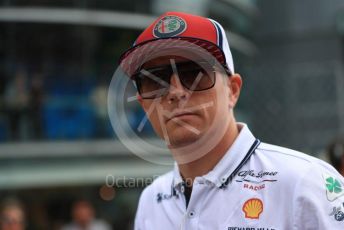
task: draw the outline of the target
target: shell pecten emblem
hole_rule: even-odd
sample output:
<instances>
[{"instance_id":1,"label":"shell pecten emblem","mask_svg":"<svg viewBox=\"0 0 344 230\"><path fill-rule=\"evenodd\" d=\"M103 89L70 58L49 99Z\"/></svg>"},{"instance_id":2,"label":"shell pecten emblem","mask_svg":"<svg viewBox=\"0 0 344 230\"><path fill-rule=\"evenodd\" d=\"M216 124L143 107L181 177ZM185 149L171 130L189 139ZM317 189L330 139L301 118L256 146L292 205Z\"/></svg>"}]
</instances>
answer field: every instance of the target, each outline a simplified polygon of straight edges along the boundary
<instances>
[{"instance_id":1,"label":"shell pecten emblem","mask_svg":"<svg viewBox=\"0 0 344 230\"><path fill-rule=\"evenodd\" d=\"M242 208L242 209L245 214L245 218L255 219L259 219L260 214L263 212L263 203L260 199L256 198L252 198L252 199L247 200L244 204Z\"/></svg>"}]
</instances>

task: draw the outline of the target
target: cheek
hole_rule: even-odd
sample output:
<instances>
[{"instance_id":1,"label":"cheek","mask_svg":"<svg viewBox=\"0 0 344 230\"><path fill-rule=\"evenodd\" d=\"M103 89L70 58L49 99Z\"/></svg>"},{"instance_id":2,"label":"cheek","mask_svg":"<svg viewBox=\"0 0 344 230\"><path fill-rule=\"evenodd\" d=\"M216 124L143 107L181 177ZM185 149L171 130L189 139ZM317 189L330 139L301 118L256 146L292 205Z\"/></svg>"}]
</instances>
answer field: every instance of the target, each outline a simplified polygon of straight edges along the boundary
<instances>
[{"instance_id":1,"label":"cheek","mask_svg":"<svg viewBox=\"0 0 344 230\"><path fill-rule=\"evenodd\" d=\"M161 124L158 113L157 108L155 105L154 108L150 108L153 106L152 103L147 102L143 102L142 105L143 108L146 114L146 116L148 116L149 121L151 124L156 133L157 133L160 137L162 133ZM148 114L149 110L151 110L150 113L151 114Z\"/></svg>"},{"instance_id":2,"label":"cheek","mask_svg":"<svg viewBox=\"0 0 344 230\"><path fill-rule=\"evenodd\" d=\"M218 100L216 97L216 95L209 95L208 100L209 103L211 103L213 104L209 107L205 109L206 117L207 115L208 122L212 122L211 123L216 119L217 110L219 101Z\"/></svg>"},{"instance_id":3,"label":"cheek","mask_svg":"<svg viewBox=\"0 0 344 230\"><path fill-rule=\"evenodd\" d=\"M228 90L222 85L218 85L218 87L214 88L214 89L211 94L208 95L207 100L207 101L212 102L213 102L213 106L208 108L207 110L207 114L209 122L213 123L214 121L217 125L219 122L222 126L226 121L227 116L225 115L229 114L229 110L231 102L230 101L228 95Z\"/></svg>"},{"instance_id":4,"label":"cheek","mask_svg":"<svg viewBox=\"0 0 344 230\"><path fill-rule=\"evenodd\" d=\"M160 127L160 121L157 111L157 109L155 108L148 117L149 119L149 120L153 126L155 128Z\"/></svg>"},{"instance_id":5,"label":"cheek","mask_svg":"<svg viewBox=\"0 0 344 230\"><path fill-rule=\"evenodd\" d=\"M211 100L212 101L214 105L212 109L214 113L221 113L225 111L228 111L229 103L230 103L229 100L228 94L230 93L227 88L223 85L219 83L218 83L217 87L212 91L211 95L208 96L209 100Z\"/></svg>"},{"instance_id":6,"label":"cheek","mask_svg":"<svg viewBox=\"0 0 344 230\"><path fill-rule=\"evenodd\" d=\"M218 98L217 97L216 91L212 90L207 91L209 92L202 92L196 93L194 94L192 99L196 99L192 101L194 101L199 107L200 105L200 111L199 111L202 115L204 124L209 125L207 126L211 125L216 118L218 110L219 102Z\"/></svg>"}]
</instances>

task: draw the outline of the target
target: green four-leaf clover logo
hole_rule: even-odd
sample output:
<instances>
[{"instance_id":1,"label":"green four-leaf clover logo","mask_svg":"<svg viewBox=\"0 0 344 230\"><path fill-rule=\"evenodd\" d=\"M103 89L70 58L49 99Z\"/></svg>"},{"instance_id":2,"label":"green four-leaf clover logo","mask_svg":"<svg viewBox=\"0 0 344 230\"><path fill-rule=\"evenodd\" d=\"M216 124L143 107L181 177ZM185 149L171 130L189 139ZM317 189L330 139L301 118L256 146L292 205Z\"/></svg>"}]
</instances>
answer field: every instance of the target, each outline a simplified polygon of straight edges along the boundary
<instances>
[{"instance_id":1,"label":"green four-leaf clover logo","mask_svg":"<svg viewBox=\"0 0 344 230\"><path fill-rule=\"evenodd\" d=\"M334 193L332 192L336 193L340 193L342 190L341 185L338 180L332 177L328 177L326 180L327 184L326 182L326 187L329 192Z\"/></svg>"}]
</instances>

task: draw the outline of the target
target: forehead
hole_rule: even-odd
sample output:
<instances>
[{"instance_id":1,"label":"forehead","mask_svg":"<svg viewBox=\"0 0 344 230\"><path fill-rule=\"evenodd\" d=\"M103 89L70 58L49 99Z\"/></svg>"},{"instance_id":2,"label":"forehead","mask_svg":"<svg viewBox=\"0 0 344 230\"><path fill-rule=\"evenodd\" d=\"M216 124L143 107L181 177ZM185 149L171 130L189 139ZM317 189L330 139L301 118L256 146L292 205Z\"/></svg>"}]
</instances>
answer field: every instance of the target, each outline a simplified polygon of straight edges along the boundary
<instances>
[{"instance_id":1,"label":"forehead","mask_svg":"<svg viewBox=\"0 0 344 230\"><path fill-rule=\"evenodd\" d=\"M177 63L191 61L188 59L180 56L172 55L168 55L166 56L165 56L154 58L144 63L141 67L144 68L150 68L159 66L170 65L172 61L173 62Z\"/></svg>"},{"instance_id":2,"label":"forehead","mask_svg":"<svg viewBox=\"0 0 344 230\"><path fill-rule=\"evenodd\" d=\"M14 214L23 215L23 210L20 208L15 206L12 206L5 208L2 213L2 215L12 215Z\"/></svg>"}]
</instances>

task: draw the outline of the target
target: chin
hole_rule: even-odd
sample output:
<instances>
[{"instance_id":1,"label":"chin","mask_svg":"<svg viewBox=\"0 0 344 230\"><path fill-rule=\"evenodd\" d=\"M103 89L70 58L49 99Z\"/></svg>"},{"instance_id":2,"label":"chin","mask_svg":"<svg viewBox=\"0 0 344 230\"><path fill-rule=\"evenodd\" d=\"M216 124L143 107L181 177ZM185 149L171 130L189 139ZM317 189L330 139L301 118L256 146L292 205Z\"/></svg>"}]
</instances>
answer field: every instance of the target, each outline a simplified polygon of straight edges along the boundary
<instances>
[{"instance_id":1,"label":"chin","mask_svg":"<svg viewBox=\"0 0 344 230\"><path fill-rule=\"evenodd\" d=\"M173 147L184 147L195 142L201 138L202 134L202 132L198 134L197 134L189 130L184 128L181 128L177 130L173 130L173 132L170 132L168 136L169 136L170 145Z\"/></svg>"}]
</instances>

